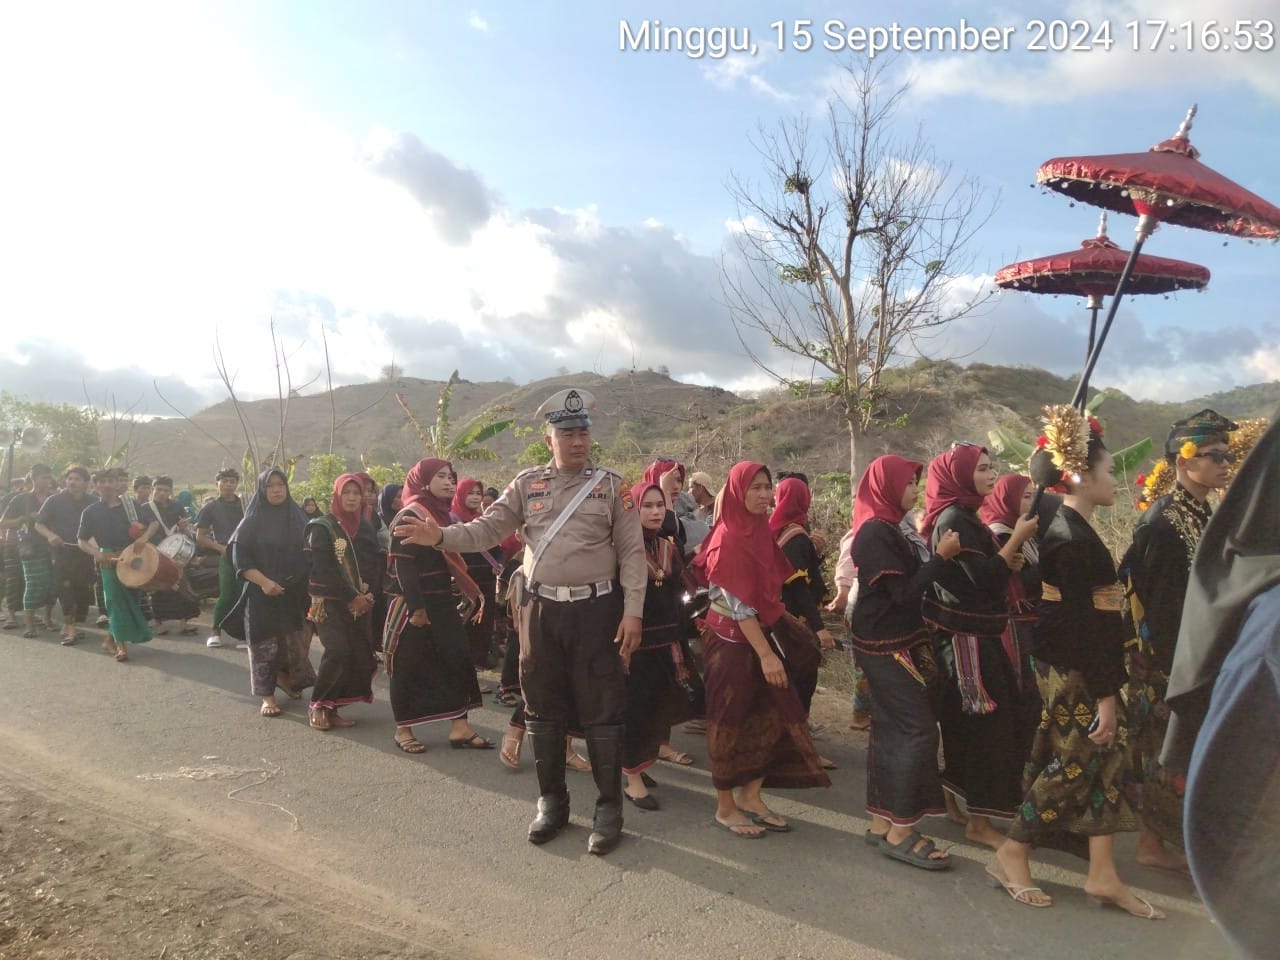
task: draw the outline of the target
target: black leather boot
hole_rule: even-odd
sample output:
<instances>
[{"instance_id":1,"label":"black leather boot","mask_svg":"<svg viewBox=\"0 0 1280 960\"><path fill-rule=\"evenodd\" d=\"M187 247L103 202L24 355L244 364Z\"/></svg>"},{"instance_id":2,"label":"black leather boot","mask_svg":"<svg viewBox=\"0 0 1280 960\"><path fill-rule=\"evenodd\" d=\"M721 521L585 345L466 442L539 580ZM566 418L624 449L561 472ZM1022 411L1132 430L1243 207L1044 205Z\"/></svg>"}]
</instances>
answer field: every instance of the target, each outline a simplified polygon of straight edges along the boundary
<instances>
[{"instance_id":1,"label":"black leather boot","mask_svg":"<svg viewBox=\"0 0 1280 960\"><path fill-rule=\"evenodd\" d=\"M588 843L588 853L600 855L606 854L617 846L621 838L623 822L622 807L622 763L623 725L590 725L585 729L588 752L599 796L596 803L593 826Z\"/></svg>"},{"instance_id":2,"label":"black leather boot","mask_svg":"<svg viewBox=\"0 0 1280 960\"><path fill-rule=\"evenodd\" d=\"M526 720L526 735L533 753L540 794L537 806L537 815L528 828L528 840L536 845L552 840L568 822L570 809L568 792L565 781L565 755L566 751L565 728L555 721Z\"/></svg>"}]
</instances>

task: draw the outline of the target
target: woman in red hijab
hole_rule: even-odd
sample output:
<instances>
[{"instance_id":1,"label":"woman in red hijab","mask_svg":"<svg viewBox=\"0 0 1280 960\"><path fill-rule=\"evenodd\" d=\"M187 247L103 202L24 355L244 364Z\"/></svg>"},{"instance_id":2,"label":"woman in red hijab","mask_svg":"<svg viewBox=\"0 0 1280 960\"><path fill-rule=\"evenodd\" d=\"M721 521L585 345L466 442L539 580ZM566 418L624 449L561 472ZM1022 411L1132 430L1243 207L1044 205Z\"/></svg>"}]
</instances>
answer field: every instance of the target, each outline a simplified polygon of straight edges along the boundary
<instances>
[{"instance_id":1,"label":"woman in red hijab","mask_svg":"<svg viewBox=\"0 0 1280 960\"><path fill-rule=\"evenodd\" d=\"M475 732L468 722L468 712L481 706L480 694L464 628L453 595L455 583L478 616L485 602L460 556L405 542L393 534L386 591L390 598L384 634L385 663L390 682L390 696L396 723L395 742L402 751L416 755L427 749L414 735L414 725L445 720L450 721L449 743L454 749L492 749L494 743ZM402 494L403 507L391 524L392 531L407 513L421 519L430 514L441 527L452 524L450 509L457 478L450 463L436 457L422 460L408 472Z\"/></svg>"},{"instance_id":2,"label":"woman in red hijab","mask_svg":"<svg viewBox=\"0 0 1280 960\"><path fill-rule=\"evenodd\" d=\"M487 602L479 620L469 621L466 626L472 662L478 671L488 670L494 665L492 651L497 603ZM495 597L496 580L503 567L503 555L498 547L476 553L462 554L468 573L488 602ZM451 504L451 514L454 522L464 523L479 517L483 511L482 504L484 489L483 482L473 478L462 478L458 482ZM481 686L481 694L492 692L487 686Z\"/></svg>"},{"instance_id":3,"label":"woman in red hijab","mask_svg":"<svg viewBox=\"0 0 1280 960\"><path fill-rule=\"evenodd\" d=\"M851 617L851 635L857 663L865 675L873 715L867 759L867 810L873 818L865 839L886 855L925 870L948 869L951 857L915 829L924 816L944 813L944 799L937 764L938 731L933 707L937 678L930 633L921 614L922 595L946 561L960 553L959 537L954 531L940 538L936 555L923 557L901 529L901 522L917 498L922 464L891 455L877 458L869 465L858 486L853 510L851 555L856 568L858 590Z\"/></svg>"},{"instance_id":4,"label":"woman in red hijab","mask_svg":"<svg viewBox=\"0 0 1280 960\"><path fill-rule=\"evenodd\" d=\"M940 692L939 714L945 759L944 788L968 804L966 836L970 841L997 848L1005 835L991 824L991 818L1011 819L1022 800L1022 772L1026 759L1025 738L1021 731L1022 707L1016 668L1005 653L1002 637L1008 626L1007 590L1011 574L1023 566L1022 544L1037 532L1035 519L1018 519L1009 540L1001 546L976 512L995 487L996 477L987 449L973 444L957 444L929 463L923 535L936 545L949 530L959 534L960 554L943 564L923 600L923 617L936 630L946 676Z\"/></svg>"},{"instance_id":5,"label":"woman in red hijab","mask_svg":"<svg viewBox=\"0 0 1280 960\"><path fill-rule=\"evenodd\" d=\"M308 589L311 600L308 616L324 649L310 704L310 725L319 730L353 726L355 722L339 716L338 708L355 702L373 702L372 681L376 668L368 621L374 603L355 543L362 521L364 488L358 475L346 473L336 479L329 513L309 522L305 532L304 548L308 562Z\"/></svg>"},{"instance_id":6,"label":"woman in red hijab","mask_svg":"<svg viewBox=\"0 0 1280 960\"><path fill-rule=\"evenodd\" d=\"M772 475L762 463L744 462L734 465L719 498L718 521L693 565L709 586L710 601L704 647L708 750L717 797L716 822L739 838L760 838L766 831L787 832L791 824L770 810L760 792L763 786L797 788L831 785L811 740L800 699L789 682L783 654L793 661L804 656L806 643L813 657L818 653L806 627L787 615L781 599L782 585L793 572L770 530L767 518L772 498Z\"/></svg>"}]
</instances>

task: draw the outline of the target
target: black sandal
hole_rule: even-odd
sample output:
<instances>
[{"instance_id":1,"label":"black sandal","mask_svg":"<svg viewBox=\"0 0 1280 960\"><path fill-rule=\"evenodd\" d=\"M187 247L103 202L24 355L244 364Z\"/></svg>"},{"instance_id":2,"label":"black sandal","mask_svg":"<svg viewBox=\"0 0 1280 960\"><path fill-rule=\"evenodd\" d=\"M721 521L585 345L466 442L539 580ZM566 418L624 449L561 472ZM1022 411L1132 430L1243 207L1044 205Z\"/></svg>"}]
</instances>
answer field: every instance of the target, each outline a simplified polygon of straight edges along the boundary
<instances>
[{"instance_id":1,"label":"black sandal","mask_svg":"<svg viewBox=\"0 0 1280 960\"><path fill-rule=\"evenodd\" d=\"M462 739L449 739L450 746L454 749L468 749L485 750L494 749L496 743L476 733L469 737Z\"/></svg>"},{"instance_id":2,"label":"black sandal","mask_svg":"<svg viewBox=\"0 0 1280 960\"><path fill-rule=\"evenodd\" d=\"M499 690L494 695L495 701L504 706L514 708L520 704L520 698L515 694L509 691L503 691Z\"/></svg>"},{"instance_id":3,"label":"black sandal","mask_svg":"<svg viewBox=\"0 0 1280 960\"><path fill-rule=\"evenodd\" d=\"M887 839L887 834L880 839L879 848L884 855L916 867L931 871L945 870L951 868L951 860L949 854L940 860L929 856L937 849L934 841L913 830L910 834L897 844L891 844ZM923 839L923 845L916 849L916 845Z\"/></svg>"}]
</instances>

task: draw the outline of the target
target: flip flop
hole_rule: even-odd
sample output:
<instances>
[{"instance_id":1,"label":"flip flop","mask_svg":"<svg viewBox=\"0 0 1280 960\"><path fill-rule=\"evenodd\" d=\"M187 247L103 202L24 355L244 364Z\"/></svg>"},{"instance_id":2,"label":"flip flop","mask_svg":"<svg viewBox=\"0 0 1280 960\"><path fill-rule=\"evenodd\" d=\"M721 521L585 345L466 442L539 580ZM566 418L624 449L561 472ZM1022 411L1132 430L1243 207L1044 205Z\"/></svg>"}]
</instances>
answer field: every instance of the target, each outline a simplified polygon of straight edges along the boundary
<instances>
[{"instance_id":1,"label":"flip flop","mask_svg":"<svg viewBox=\"0 0 1280 960\"><path fill-rule=\"evenodd\" d=\"M764 812L758 813L750 811L743 811L752 821L769 831L782 833L791 832L792 826L781 816L766 808ZM770 823L770 818L783 821L780 823Z\"/></svg>"},{"instance_id":2,"label":"flip flop","mask_svg":"<svg viewBox=\"0 0 1280 960\"><path fill-rule=\"evenodd\" d=\"M117 649L114 654L114 659L118 662L124 662L128 659L126 650L118 648Z\"/></svg>"},{"instance_id":3,"label":"flip flop","mask_svg":"<svg viewBox=\"0 0 1280 960\"><path fill-rule=\"evenodd\" d=\"M741 828L748 828L752 826L754 821L749 818L748 822L727 822L722 820L717 816L713 816L713 822L734 836L741 839L756 840L764 837L767 831L754 832L748 833L741 832Z\"/></svg>"},{"instance_id":4,"label":"flip flop","mask_svg":"<svg viewBox=\"0 0 1280 960\"><path fill-rule=\"evenodd\" d=\"M681 766L688 766L694 764L694 758L686 752L672 749L667 755L663 755L660 751L658 758L659 760Z\"/></svg>"},{"instance_id":5,"label":"flip flop","mask_svg":"<svg viewBox=\"0 0 1280 960\"><path fill-rule=\"evenodd\" d=\"M265 718L272 718L282 716L282 709L278 706L271 706L264 704L260 708L260 715Z\"/></svg>"}]
</instances>

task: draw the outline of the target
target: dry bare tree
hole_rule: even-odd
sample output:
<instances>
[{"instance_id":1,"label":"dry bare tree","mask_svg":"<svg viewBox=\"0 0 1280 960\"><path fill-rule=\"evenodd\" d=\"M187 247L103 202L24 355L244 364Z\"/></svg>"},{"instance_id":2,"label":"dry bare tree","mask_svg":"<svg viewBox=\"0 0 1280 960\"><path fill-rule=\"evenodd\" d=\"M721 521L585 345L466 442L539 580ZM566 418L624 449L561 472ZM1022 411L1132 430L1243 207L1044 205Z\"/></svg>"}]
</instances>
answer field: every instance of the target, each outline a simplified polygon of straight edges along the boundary
<instances>
[{"instance_id":1,"label":"dry bare tree","mask_svg":"<svg viewBox=\"0 0 1280 960\"><path fill-rule=\"evenodd\" d=\"M995 202L974 177L954 177L948 164L939 161L919 130L899 138L893 122L908 88L889 87L882 67L869 63L847 69L847 90L830 94L819 131L804 118L782 121L776 128L760 131L755 143L765 163L765 180L757 186L734 176L729 187L738 205L740 228L735 234L741 259L726 258L722 274L725 296L740 340L758 367L798 394L825 393L839 408L848 428L850 475L859 474L858 441L883 415L887 398L883 374L897 356L922 355L923 341L947 324L971 312L991 295L953 282L969 271L968 243L993 212ZM758 347L761 334L768 345L807 362L809 373L799 378L776 370Z\"/></svg>"}]
</instances>

